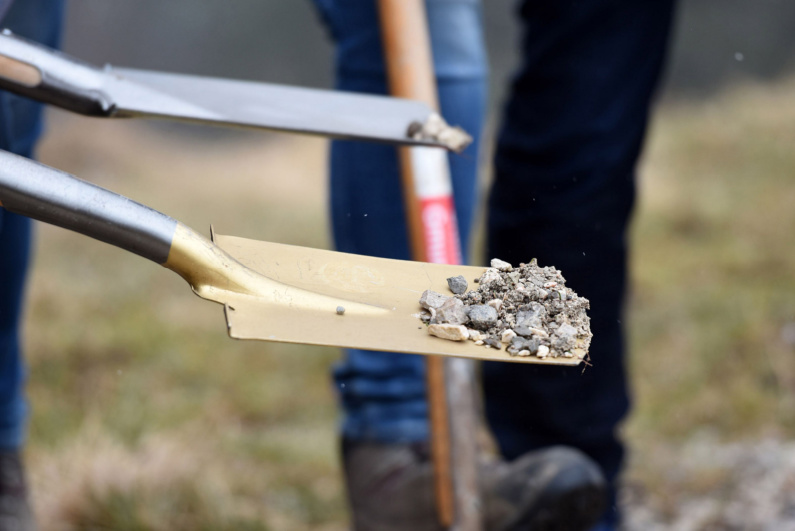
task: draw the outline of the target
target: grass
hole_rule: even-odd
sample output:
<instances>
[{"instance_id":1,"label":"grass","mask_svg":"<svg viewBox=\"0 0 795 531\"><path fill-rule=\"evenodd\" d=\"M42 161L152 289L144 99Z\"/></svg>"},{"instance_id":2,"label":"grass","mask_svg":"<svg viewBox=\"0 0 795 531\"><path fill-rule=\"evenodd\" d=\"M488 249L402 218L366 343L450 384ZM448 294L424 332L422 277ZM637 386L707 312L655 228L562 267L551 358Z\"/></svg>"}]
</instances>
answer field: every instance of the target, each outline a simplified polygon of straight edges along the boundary
<instances>
[{"instance_id":1,"label":"grass","mask_svg":"<svg viewBox=\"0 0 795 531\"><path fill-rule=\"evenodd\" d=\"M53 227L39 227L36 265L30 284L26 340L32 410L28 456L39 522L43 529L175 530L180 529L345 529L348 524L336 454L336 409L327 371L339 354L329 349L227 340L220 307L194 297L179 277L137 257ZM681 444L706 431L718 440L752 440L765 436L789 437L795 434L795 343L785 332L795 326L795 216L794 155L795 131L794 81L782 81L770 86L741 86L709 102L668 103L658 112L641 172L640 198L633 233L633 282L628 315L636 408L625 429L634 450L628 475L631 482L646 484L663 505L673 484L664 469ZM123 121L111 122L55 114L40 156L44 161L152 206L206 233L211 222L219 232L314 247L328 247L325 207L324 142L314 139L241 133L216 139ZM719 474L675 486L696 493L719 488L724 478Z\"/></svg>"},{"instance_id":2,"label":"grass","mask_svg":"<svg viewBox=\"0 0 795 531\"><path fill-rule=\"evenodd\" d=\"M634 228L633 285L629 312L632 373L637 405L626 430L634 449L629 481L645 484L663 504L667 498L686 499L689 492L697 496L706 486L720 493L721 477L674 482L667 474L668 464L677 459L678 449L689 440L707 434L718 442L759 440L766 437L791 438L795 433L795 344L786 332L795 322L795 246L791 245L795 227L795 190L791 180L795 157L790 147L795 140L795 106L791 100L792 80L766 86L741 86L711 102L687 103L665 107L656 122L642 173L640 206Z\"/></svg>"}]
</instances>

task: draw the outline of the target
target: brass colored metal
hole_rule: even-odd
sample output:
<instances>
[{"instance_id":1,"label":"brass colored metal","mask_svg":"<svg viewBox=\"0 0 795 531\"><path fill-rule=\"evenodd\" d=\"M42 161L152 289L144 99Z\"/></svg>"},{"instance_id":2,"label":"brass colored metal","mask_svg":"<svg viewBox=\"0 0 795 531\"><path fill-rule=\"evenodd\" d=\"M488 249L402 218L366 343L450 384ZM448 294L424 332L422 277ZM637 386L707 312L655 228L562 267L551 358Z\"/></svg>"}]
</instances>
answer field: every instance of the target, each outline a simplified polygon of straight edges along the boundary
<instances>
[{"instance_id":1,"label":"brass colored metal","mask_svg":"<svg viewBox=\"0 0 795 531\"><path fill-rule=\"evenodd\" d=\"M285 306L300 311L335 311L340 304L346 304L346 312L353 314L384 316L388 315L388 311L381 307L345 300L341 297L331 297L282 283L258 273L242 264L212 242L181 223L177 224L168 258L164 266L176 272L188 282L196 294L203 298L224 304L234 301L250 299L261 305L269 304L278 307Z\"/></svg>"},{"instance_id":2,"label":"brass colored metal","mask_svg":"<svg viewBox=\"0 0 795 531\"><path fill-rule=\"evenodd\" d=\"M198 295L225 305L230 337L241 339L253 339L387 351L539 364L577 366L580 360L570 358L540 359L533 357L512 357L503 350L488 349L470 342L454 342L431 337L417 315L420 310L418 301L423 291L429 289L443 293L447 291L446 278L462 274L469 279L479 277L484 269L480 267L447 265L383 259L253 240L233 236L215 235L214 239L220 251L208 248L212 243L181 225L175 238L175 248L166 265L187 279ZM337 313L338 306L344 307L344 314Z\"/></svg>"}]
</instances>

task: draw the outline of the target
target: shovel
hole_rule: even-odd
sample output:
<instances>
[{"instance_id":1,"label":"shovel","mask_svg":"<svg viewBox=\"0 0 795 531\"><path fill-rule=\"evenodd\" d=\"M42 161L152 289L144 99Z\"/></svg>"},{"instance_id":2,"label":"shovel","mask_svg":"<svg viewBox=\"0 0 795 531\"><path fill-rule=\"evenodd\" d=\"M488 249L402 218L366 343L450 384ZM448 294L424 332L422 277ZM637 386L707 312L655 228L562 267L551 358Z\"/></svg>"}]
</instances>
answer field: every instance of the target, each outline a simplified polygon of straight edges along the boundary
<instances>
[{"instance_id":1,"label":"shovel","mask_svg":"<svg viewBox=\"0 0 795 531\"><path fill-rule=\"evenodd\" d=\"M184 278L198 296L224 306L229 336L239 339L250 339L525 363L578 365L577 358L540 359L532 357L512 357L503 350L489 349L469 341L455 342L430 336L419 318L419 297L427 288L444 294L447 290L446 278L461 274L472 281L485 271L482 267L444 265L376 258L212 234L212 241L164 214L68 174L5 151L0 151L0 206L10 211L83 234L139 255L172 270Z\"/></svg>"},{"instance_id":2,"label":"shovel","mask_svg":"<svg viewBox=\"0 0 795 531\"><path fill-rule=\"evenodd\" d=\"M111 67L99 68L38 44L18 37L5 30L0 35L0 88L73 112L96 117L113 118L148 117L217 125L267 129L342 138L445 148L455 151L462 151L472 140L462 129L447 125L439 115L422 102L379 96L243 81Z\"/></svg>"}]
</instances>

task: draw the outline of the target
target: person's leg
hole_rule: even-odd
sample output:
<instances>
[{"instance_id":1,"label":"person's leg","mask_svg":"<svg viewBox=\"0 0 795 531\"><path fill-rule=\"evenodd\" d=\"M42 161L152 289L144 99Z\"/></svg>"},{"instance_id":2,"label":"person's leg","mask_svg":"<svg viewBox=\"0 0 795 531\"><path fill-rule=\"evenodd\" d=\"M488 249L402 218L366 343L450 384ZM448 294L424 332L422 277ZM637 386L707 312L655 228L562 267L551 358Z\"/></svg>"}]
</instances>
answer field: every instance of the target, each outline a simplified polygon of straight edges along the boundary
<instances>
[{"instance_id":1,"label":"person's leg","mask_svg":"<svg viewBox=\"0 0 795 531\"><path fill-rule=\"evenodd\" d=\"M0 529L31 529L33 524L27 503L24 476L19 452L25 439L26 404L24 397L24 366L21 353L20 332L24 289L30 254L31 224L30 219L5 211L0 206ZM0 148L30 158L41 131L41 106L27 99L0 91ZM24 37L54 47L58 46L63 7L61 0L17 0L2 21L3 26Z\"/></svg>"},{"instance_id":2,"label":"person's leg","mask_svg":"<svg viewBox=\"0 0 795 531\"><path fill-rule=\"evenodd\" d=\"M483 120L486 85L486 63L481 32L480 5L476 0L430 0L427 4L432 43L443 115L450 123L461 126L475 136L475 141L461 156L450 156L451 169L460 235L466 252L475 204L478 140ZM397 155L395 147L361 142L339 141L333 143L331 155L331 212L335 245L340 251L399 259L410 259ZM428 429L424 379L424 359L420 356L350 350L334 373L344 411L343 433L346 438L383 442L415 442L428 440ZM318 0L336 42L337 87L343 90L383 94L387 92L376 2L356 0Z\"/></svg>"},{"instance_id":3,"label":"person's leg","mask_svg":"<svg viewBox=\"0 0 795 531\"><path fill-rule=\"evenodd\" d=\"M0 451L16 450L21 447L24 439L25 412L26 408L24 398L24 369L22 361L19 335L21 322L23 291L29 258L31 224L29 219L0 209Z\"/></svg>"},{"instance_id":4,"label":"person's leg","mask_svg":"<svg viewBox=\"0 0 795 531\"><path fill-rule=\"evenodd\" d=\"M540 265L553 265L562 271L570 287L591 301L593 341L590 353L593 366L571 369L493 364L484 365L484 389L487 416L502 451L509 458L552 443L578 447L597 461L614 487L624 453L616 429L629 407L623 354L622 307L626 277L626 229L634 197L634 172L644 135L651 101L665 56L673 9L673 0L595 0L586 2L525 0L520 7L524 25L523 62L513 85L496 151L495 180L489 201L488 230L488 254L517 264L537 257Z\"/></svg>"},{"instance_id":5,"label":"person's leg","mask_svg":"<svg viewBox=\"0 0 795 531\"><path fill-rule=\"evenodd\" d=\"M336 370L335 378L343 405L343 463L354 528L363 530L400 531L438 530L427 441L429 435L423 357L352 350ZM577 451L559 448L527 455L511 464L498 462L481 468L481 486L488 530L539 528L580 530L599 514L603 496L602 479L597 467ZM450 159L459 227L465 253L475 203L478 138L480 134L485 101L486 71L478 0L428 0L428 15L443 116L452 123L463 127L475 137L476 143L462 155ZM397 158L393 147L351 142L335 142L331 154L331 209L335 241L338 250L404 259L409 257ZM386 88L375 1L350 0L317 0L336 40L338 85L343 90L384 93Z\"/></svg>"}]
</instances>

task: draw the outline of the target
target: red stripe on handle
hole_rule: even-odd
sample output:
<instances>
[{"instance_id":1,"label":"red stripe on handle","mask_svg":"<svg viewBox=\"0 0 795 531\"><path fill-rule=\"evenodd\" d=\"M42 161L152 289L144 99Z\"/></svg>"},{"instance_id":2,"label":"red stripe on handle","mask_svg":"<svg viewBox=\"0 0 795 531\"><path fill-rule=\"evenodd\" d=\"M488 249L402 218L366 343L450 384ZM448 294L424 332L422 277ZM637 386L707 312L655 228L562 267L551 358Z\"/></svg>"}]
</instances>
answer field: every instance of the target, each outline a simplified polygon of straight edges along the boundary
<instances>
[{"instance_id":1,"label":"red stripe on handle","mask_svg":"<svg viewBox=\"0 0 795 531\"><path fill-rule=\"evenodd\" d=\"M461 253L457 228L457 224L452 196L429 197L420 200L420 208L426 245L427 261L431 263L450 264L461 264Z\"/></svg>"}]
</instances>

